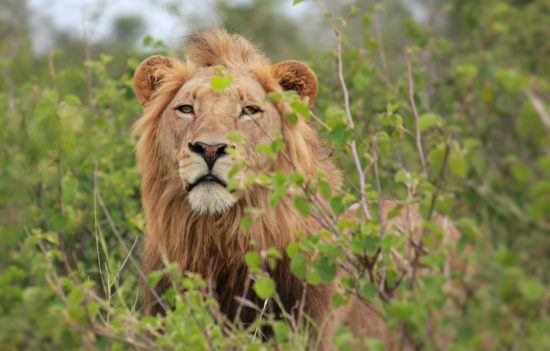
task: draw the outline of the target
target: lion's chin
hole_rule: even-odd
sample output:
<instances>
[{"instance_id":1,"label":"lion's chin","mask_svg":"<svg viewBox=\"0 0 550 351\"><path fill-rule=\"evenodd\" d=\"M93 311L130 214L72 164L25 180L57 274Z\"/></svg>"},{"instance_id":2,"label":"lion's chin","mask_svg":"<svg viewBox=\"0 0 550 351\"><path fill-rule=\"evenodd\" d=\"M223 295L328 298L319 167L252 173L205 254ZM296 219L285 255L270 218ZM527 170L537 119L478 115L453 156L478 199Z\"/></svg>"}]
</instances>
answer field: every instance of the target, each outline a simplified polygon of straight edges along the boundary
<instances>
[{"instance_id":1,"label":"lion's chin","mask_svg":"<svg viewBox=\"0 0 550 351\"><path fill-rule=\"evenodd\" d=\"M222 214L231 208L236 203L236 198L222 186L218 184L208 182L199 184L190 191L188 195L188 200L193 211L203 215L207 215Z\"/></svg>"}]
</instances>

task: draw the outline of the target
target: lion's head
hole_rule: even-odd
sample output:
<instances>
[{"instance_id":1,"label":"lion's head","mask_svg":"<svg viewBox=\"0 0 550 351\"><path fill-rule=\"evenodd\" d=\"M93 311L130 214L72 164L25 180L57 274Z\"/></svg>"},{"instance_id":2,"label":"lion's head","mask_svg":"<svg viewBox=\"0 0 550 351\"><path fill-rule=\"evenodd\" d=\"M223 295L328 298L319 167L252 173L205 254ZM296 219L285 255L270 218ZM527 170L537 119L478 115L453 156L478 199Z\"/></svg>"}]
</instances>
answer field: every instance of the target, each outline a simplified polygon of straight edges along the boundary
<instances>
[{"instance_id":1,"label":"lion's head","mask_svg":"<svg viewBox=\"0 0 550 351\"><path fill-rule=\"evenodd\" d=\"M252 168L269 171L280 170L298 170L308 174L318 170L328 170L322 164L323 151L315 134L306 122L301 121L296 125L289 126L282 116L289 111L285 102L268 101L267 93L293 90L311 105L317 95L317 77L307 65L298 61L285 61L272 65L265 56L241 36L229 34L220 28L197 33L188 39L185 49L187 56L186 62L163 56L153 56L143 61L135 72L134 83L137 96L144 107L144 116L137 122L136 129L143 134L138 154L146 182L149 173L155 181L173 189L171 182L178 181L181 193L185 194L193 212L200 214L222 214L234 206L239 199L236 195L227 189L229 172L235 159L227 150L235 147ZM256 146L269 143L282 134L286 144L285 155L272 159L257 151ZM225 90L216 92L212 89L211 78L220 75L220 66L225 67L225 74L234 78L232 84ZM245 136L246 141L238 145L229 141L228 136L233 131Z\"/></svg>"}]
</instances>

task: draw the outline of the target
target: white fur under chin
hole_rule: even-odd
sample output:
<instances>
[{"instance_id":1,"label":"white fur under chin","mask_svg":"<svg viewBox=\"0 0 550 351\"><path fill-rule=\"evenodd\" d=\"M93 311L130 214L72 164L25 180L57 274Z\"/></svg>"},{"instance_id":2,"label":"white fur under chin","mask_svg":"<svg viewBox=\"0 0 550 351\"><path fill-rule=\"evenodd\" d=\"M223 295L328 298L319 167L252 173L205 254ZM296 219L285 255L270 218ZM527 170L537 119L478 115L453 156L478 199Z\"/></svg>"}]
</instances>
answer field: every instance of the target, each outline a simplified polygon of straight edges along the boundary
<instances>
[{"instance_id":1,"label":"white fur under chin","mask_svg":"<svg viewBox=\"0 0 550 351\"><path fill-rule=\"evenodd\" d=\"M197 184L193 189L188 195L188 199L192 209L200 214L222 214L234 205L236 201L235 197L219 184L211 183L206 183L202 184Z\"/></svg>"}]
</instances>

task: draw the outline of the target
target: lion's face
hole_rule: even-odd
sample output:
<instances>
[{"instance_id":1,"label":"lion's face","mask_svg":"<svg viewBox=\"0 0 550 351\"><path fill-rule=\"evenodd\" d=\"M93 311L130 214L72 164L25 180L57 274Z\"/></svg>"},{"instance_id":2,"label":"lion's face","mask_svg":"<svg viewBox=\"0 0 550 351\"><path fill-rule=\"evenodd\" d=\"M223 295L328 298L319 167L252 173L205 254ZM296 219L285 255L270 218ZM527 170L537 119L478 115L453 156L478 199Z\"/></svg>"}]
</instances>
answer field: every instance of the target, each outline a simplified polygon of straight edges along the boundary
<instances>
[{"instance_id":1,"label":"lion's face","mask_svg":"<svg viewBox=\"0 0 550 351\"><path fill-rule=\"evenodd\" d=\"M267 92L292 90L311 104L317 93L317 80L312 70L302 62L290 60L273 65L243 38L219 30L206 32L195 38L191 38L186 45L187 63L165 56L152 56L141 63L134 76L136 95L145 108L144 115L137 123L135 129L142 133L138 154L140 164L148 189L156 189L155 184L173 191L175 182L190 204L192 211L202 214L220 214L231 208L239 200L237 193L229 190L229 173L236 161L234 154L240 155L246 162L248 168L255 170L273 171L278 169L277 162L257 151L257 145L270 144L280 136L287 138L286 145L300 145L289 148L291 158L305 164L296 153L300 152L307 154L305 126L297 127L290 131L281 116L287 112L283 104L266 100ZM220 73L216 65L223 65L233 78L232 84L222 92L213 91L210 80ZM233 131L245 137L245 141L238 144L231 142L229 136ZM242 171L235 176L242 177ZM228 151L236 148L236 153Z\"/></svg>"},{"instance_id":2,"label":"lion's face","mask_svg":"<svg viewBox=\"0 0 550 351\"><path fill-rule=\"evenodd\" d=\"M249 166L258 169L271 168L273 161L255 150L258 145L270 143L281 128L281 116L276 107L266 99L266 92L250 73L237 71L229 72L234 78L232 85L222 92L214 92L211 87L211 79L216 73L214 68L205 68L200 70L182 86L163 112L161 129L164 152L168 155L174 155L178 172L182 182L182 190L187 192L189 201L193 210L205 214L223 213L237 201L236 196L226 188L229 182L228 174L234 162L234 157L228 153L228 148L236 148L241 156L248 162ZM237 132L245 137L246 141L238 145L229 140L227 135L232 132Z\"/></svg>"}]
</instances>

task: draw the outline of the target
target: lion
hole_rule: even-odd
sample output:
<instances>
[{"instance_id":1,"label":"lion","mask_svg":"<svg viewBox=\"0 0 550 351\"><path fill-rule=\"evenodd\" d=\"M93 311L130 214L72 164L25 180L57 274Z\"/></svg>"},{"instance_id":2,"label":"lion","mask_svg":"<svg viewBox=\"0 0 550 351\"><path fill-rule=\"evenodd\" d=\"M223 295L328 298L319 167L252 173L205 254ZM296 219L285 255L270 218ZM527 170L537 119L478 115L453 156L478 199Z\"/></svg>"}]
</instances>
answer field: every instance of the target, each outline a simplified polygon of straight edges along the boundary
<instances>
[{"instance_id":1,"label":"lion","mask_svg":"<svg viewBox=\"0 0 550 351\"><path fill-rule=\"evenodd\" d=\"M230 34L222 29L208 29L189 36L185 45L186 58L184 62L172 57L154 56L145 59L136 70L134 78L135 92L143 107L143 114L133 128L140 136L137 148L137 158L142 180L142 201L147 222L141 269L146 274L162 269L166 260L177 264L181 270L195 272L212 282L221 311L232 321L237 317L241 323L252 323L258 316L254 309L241 306L236 298L244 293L248 272L243 256L252 249L251 242L262 248L274 247L283 253L289 244L298 241L297 232L307 232L305 228L320 229L319 224L312 218L304 218L293 208L291 195L283 197L279 204L272 208L268 201L270 189L253 185L238 195L228 189L229 177L235 158L230 149L236 149L252 168L267 171L300 172L309 178L319 171L325 172L332 188L340 189L341 175L312 125L300 118L294 125L282 117L290 111L287 102L267 100L267 94L293 91L311 107L317 95L318 81L312 69L303 62L292 60L272 64L263 53L240 35ZM320 327L320 349L332 349L331 341L334 330L343 324L359 335L388 340L384 319L370 303L356 298L337 310L332 310L330 300L336 286L316 285L307 286L290 272L289 259L285 256L270 273L285 311L295 311L305 293L304 312ZM278 135L282 135L285 142L284 150L273 159L255 150L258 145L268 144ZM230 87L220 92L212 89L211 78L220 74L219 65L234 79ZM246 230L239 225L249 206L265 209ZM145 298L146 313L153 314L162 312L152 292L148 291ZM228 139L229 132L238 132L246 137L246 142L237 145ZM169 277L164 277L153 290L160 295L170 284ZM250 288L244 297L259 305L263 303ZM275 313L281 315L278 306L272 306Z\"/></svg>"}]
</instances>

